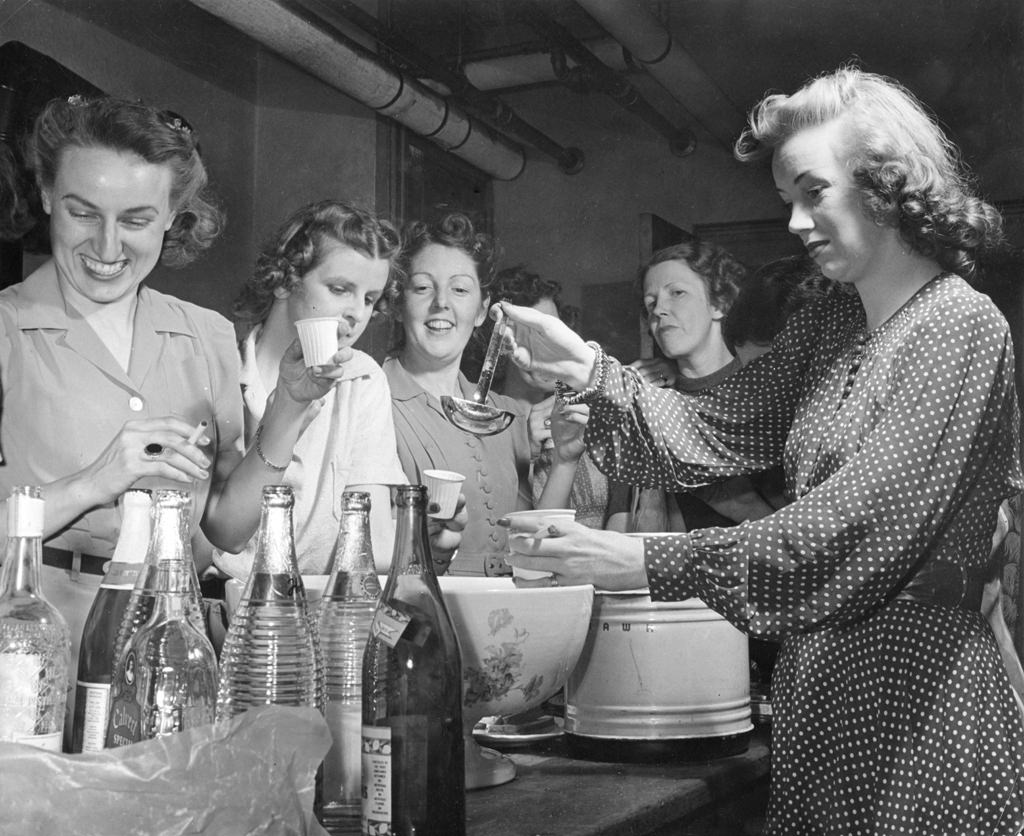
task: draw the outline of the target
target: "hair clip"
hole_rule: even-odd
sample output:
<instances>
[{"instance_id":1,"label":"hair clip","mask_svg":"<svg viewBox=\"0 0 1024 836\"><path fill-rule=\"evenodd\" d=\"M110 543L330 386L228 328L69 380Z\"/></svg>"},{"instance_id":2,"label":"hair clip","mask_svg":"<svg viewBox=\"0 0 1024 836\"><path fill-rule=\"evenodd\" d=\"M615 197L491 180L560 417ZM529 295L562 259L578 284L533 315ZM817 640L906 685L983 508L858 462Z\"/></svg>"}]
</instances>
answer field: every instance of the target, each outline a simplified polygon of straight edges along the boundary
<instances>
[{"instance_id":1,"label":"hair clip","mask_svg":"<svg viewBox=\"0 0 1024 836\"><path fill-rule=\"evenodd\" d=\"M86 98L81 94L72 94L67 99L67 104L73 107L83 106L87 104Z\"/></svg>"},{"instance_id":2,"label":"hair clip","mask_svg":"<svg viewBox=\"0 0 1024 836\"><path fill-rule=\"evenodd\" d=\"M159 115L164 124L169 128L190 137L193 133L193 129L190 123L183 117L171 111L161 111Z\"/></svg>"}]
</instances>

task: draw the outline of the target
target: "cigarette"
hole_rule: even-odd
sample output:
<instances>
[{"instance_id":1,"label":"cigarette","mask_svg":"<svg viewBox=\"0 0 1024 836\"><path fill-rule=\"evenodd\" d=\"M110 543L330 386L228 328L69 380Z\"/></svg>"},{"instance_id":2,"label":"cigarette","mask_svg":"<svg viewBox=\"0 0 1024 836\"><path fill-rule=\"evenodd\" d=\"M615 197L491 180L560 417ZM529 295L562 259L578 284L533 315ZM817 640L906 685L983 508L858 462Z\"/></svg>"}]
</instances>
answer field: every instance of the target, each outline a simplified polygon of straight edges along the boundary
<instances>
[{"instance_id":1,"label":"cigarette","mask_svg":"<svg viewBox=\"0 0 1024 836\"><path fill-rule=\"evenodd\" d=\"M208 422L205 420L201 420L196 426L188 438L187 442L190 444L196 444L208 426Z\"/></svg>"}]
</instances>

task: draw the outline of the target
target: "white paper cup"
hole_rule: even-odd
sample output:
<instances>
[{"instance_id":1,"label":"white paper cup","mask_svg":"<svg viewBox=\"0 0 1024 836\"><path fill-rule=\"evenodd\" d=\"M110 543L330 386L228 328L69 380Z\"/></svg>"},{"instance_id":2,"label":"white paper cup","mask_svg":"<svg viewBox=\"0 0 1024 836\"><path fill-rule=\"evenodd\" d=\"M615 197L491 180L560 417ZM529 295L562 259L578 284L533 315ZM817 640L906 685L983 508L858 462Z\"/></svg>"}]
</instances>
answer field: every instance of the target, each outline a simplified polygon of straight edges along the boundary
<instances>
[{"instance_id":1,"label":"white paper cup","mask_svg":"<svg viewBox=\"0 0 1024 836\"><path fill-rule=\"evenodd\" d=\"M422 471L423 482L427 489L428 502L435 503L440 506L439 510L433 513L428 513L428 516L443 519L449 519L454 516L459 495L465 478L462 474L453 471L429 469Z\"/></svg>"},{"instance_id":2,"label":"white paper cup","mask_svg":"<svg viewBox=\"0 0 1024 836\"><path fill-rule=\"evenodd\" d=\"M534 509L511 512L504 515L510 522L510 532L514 534L532 534L543 528L560 521L575 521L575 509ZM552 577L552 573L516 567L512 565L513 576L526 580L536 580Z\"/></svg>"},{"instance_id":3,"label":"white paper cup","mask_svg":"<svg viewBox=\"0 0 1024 836\"><path fill-rule=\"evenodd\" d=\"M339 350L338 335L338 329L339 319L330 317L320 317L297 320L295 324L302 348L305 362L307 367L322 365L328 363Z\"/></svg>"}]
</instances>

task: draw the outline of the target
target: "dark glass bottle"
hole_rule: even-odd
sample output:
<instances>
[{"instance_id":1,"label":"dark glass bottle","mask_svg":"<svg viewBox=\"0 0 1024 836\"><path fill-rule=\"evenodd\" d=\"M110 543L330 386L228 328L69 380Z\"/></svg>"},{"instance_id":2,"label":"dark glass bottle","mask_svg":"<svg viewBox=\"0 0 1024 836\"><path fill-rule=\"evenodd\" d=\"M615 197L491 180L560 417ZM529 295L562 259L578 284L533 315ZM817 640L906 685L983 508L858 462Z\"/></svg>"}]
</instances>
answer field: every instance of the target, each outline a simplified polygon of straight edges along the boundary
<instances>
[{"instance_id":1,"label":"dark glass bottle","mask_svg":"<svg viewBox=\"0 0 1024 836\"><path fill-rule=\"evenodd\" d=\"M40 588L44 502L39 487L18 486L13 488L7 503L8 525L6 550L0 580L0 740L21 743L61 752L68 690L71 644L68 626L60 612L45 599Z\"/></svg>"},{"instance_id":2,"label":"dark glass bottle","mask_svg":"<svg viewBox=\"0 0 1024 836\"><path fill-rule=\"evenodd\" d=\"M363 727L362 731L363 833L402 836L465 836L465 777L462 726L462 682L460 653L456 634L435 577L428 542L425 512L426 492L422 486L402 486L397 489L398 520L392 567L371 627L363 663Z\"/></svg>"},{"instance_id":3,"label":"dark glass bottle","mask_svg":"<svg viewBox=\"0 0 1024 836\"><path fill-rule=\"evenodd\" d=\"M150 535L151 495L149 490L128 490L122 497L122 523L114 553L86 619L81 639L72 734L72 753L100 751L105 744L116 640L123 616L148 550Z\"/></svg>"},{"instance_id":4,"label":"dark glass bottle","mask_svg":"<svg viewBox=\"0 0 1024 836\"><path fill-rule=\"evenodd\" d=\"M371 622L382 592L376 572L370 532L370 496L367 492L346 491L341 496L341 520L330 575L318 608L318 631L325 672L325 716L332 735L332 746L324 760L321 822L332 836L361 833L361 769L362 663Z\"/></svg>"},{"instance_id":5,"label":"dark glass bottle","mask_svg":"<svg viewBox=\"0 0 1024 836\"><path fill-rule=\"evenodd\" d=\"M221 653L221 672L217 703L217 720L228 719L257 705L311 706L323 711L323 664L314 624L309 615L304 587L295 556L292 525L293 495L291 489L282 485L268 485L263 488L261 516L252 568L232 619Z\"/></svg>"}]
</instances>

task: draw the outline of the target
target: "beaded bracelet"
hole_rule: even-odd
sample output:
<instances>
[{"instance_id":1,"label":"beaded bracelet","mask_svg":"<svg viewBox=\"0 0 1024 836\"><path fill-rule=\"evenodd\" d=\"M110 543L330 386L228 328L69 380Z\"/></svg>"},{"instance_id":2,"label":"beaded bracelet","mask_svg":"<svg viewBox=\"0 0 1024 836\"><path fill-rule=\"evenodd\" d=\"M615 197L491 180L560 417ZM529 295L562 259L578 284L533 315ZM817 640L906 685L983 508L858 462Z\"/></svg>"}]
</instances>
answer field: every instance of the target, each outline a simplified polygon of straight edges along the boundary
<instances>
[{"instance_id":1,"label":"beaded bracelet","mask_svg":"<svg viewBox=\"0 0 1024 836\"><path fill-rule=\"evenodd\" d=\"M254 437L254 443L255 449L259 458L266 467L277 472L282 472L287 469L287 465L283 466L272 463L265 455L261 446L261 440L263 429L262 422L257 428Z\"/></svg>"},{"instance_id":2,"label":"beaded bracelet","mask_svg":"<svg viewBox=\"0 0 1024 836\"><path fill-rule=\"evenodd\" d=\"M587 401L596 397L603 395L607 381L609 363L607 354L601 345L593 341L587 341L586 345L592 348L595 353L596 377L594 383L582 391L576 392L561 381L556 381L556 395L563 405L571 405Z\"/></svg>"}]
</instances>

